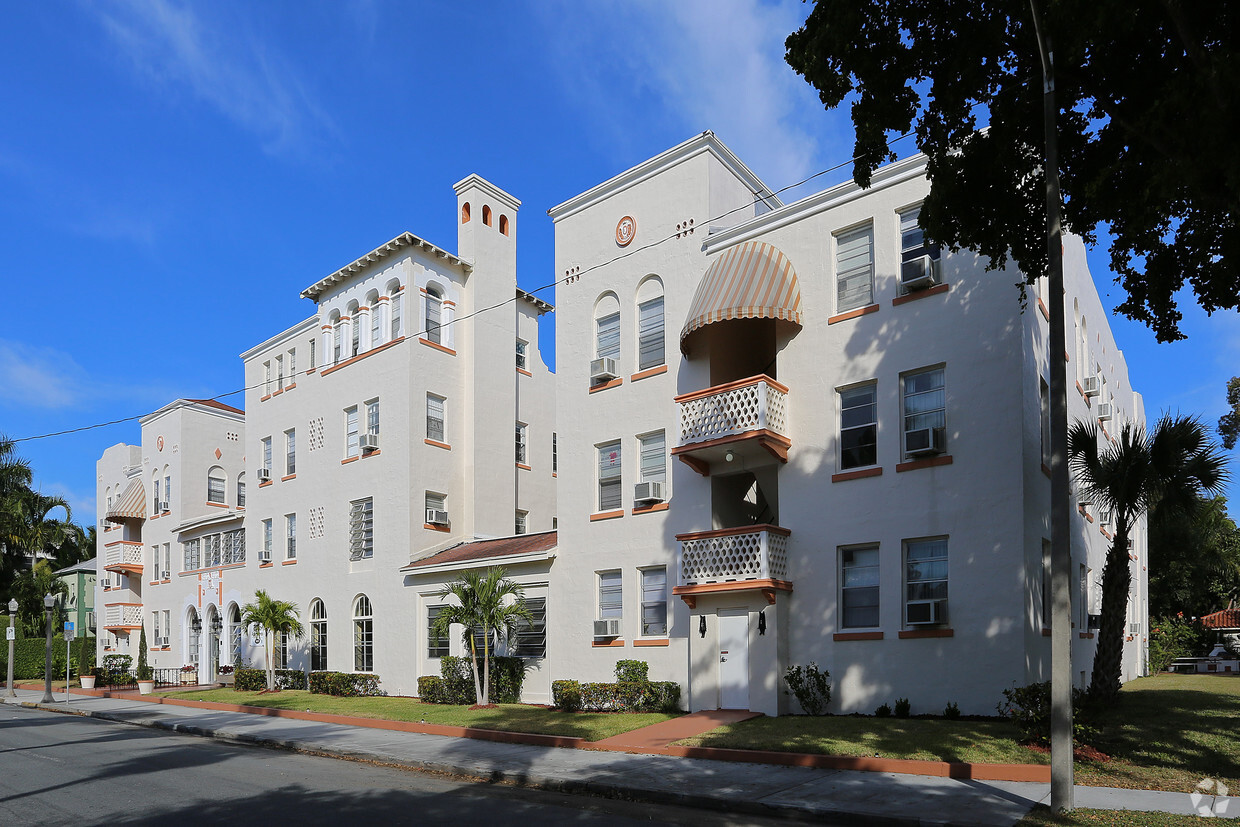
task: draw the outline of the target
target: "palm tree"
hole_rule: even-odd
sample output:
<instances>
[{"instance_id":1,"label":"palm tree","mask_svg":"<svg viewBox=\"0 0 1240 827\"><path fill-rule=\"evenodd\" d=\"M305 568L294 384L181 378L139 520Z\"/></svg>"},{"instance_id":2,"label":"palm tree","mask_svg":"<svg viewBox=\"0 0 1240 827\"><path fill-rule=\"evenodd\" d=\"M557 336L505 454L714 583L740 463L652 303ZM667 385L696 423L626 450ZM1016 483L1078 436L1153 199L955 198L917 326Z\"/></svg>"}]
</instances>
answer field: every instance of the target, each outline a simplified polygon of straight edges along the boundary
<instances>
[{"instance_id":1,"label":"palm tree","mask_svg":"<svg viewBox=\"0 0 1240 827\"><path fill-rule=\"evenodd\" d=\"M275 675L273 646L275 634L286 634L298 640L304 636L304 628L299 619L299 611L295 603L272 599L265 590L260 589L255 592L255 602L243 606L241 610L241 622L245 625L256 625L264 629L267 679L267 691L275 691Z\"/></svg>"},{"instance_id":2,"label":"palm tree","mask_svg":"<svg viewBox=\"0 0 1240 827\"><path fill-rule=\"evenodd\" d=\"M1092 698L1102 701L1114 701L1120 688L1124 629L1130 580L1129 539L1134 524L1152 508L1191 511L1205 493L1218 493L1228 478L1225 457L1210 439L1205 428L1196 417L1165 414L1148 434L1132 423L1123 424L1116 442L1103 440L1101 449L1098 428L1095 423L1075 423L1069 433L1069 463L1080 490L1096 505L1112 512L1116 531L1103 568L1101 618L1089 692Z\"/></svg>"},{"instance_id":3,"label":"palm tree","mask_svg":"<svg viewBox=\"0 0 1240 827\"><path fill-rule=\"evenodd\" d=\"M28 491L33 478L29 464L15 454L13 442L0 436L0 597L6 603L13 579L25 563L21 538L22 514L21 499Z\"/></svg>"},{"instance_id":4,"label":"palm tree","mask_svg":"<svg viewBox=\"0 0 1240 827\"><path fill-rule=\"evenodd\" d=\"M503 569L496 567L483 574L476 571L468 571L446 585L438 594L439 598L455 597L458 603L444 606L431 630L431 636L439 638L447 637L452 623L464 625L464 639L471 653L476 698L479 704L485 706L489 704L489 672L493 635L498 632L507 640L514 640L519 619L532 623L532 616L525 604L522 587L506 577ZM479 637L483 647L483 670L480 677L478 658Z\"/></svg>"}]
</instances>

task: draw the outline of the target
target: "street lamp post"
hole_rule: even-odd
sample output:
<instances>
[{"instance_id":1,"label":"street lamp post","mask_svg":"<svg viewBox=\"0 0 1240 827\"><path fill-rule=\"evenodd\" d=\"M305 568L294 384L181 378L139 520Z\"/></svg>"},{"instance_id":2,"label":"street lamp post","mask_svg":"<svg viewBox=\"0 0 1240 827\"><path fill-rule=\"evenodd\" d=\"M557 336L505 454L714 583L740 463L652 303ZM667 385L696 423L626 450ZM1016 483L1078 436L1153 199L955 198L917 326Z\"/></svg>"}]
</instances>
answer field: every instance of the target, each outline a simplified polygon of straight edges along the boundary
<instances>
[{"instance_id":1,"label":"street lamp post","mask_svg":"<svg viewBox=\"0 0 1240 827\"><path fill-rule=\"evenodd\" d=\"M13 685L14 653L14 620L18 607L18 603L16 599L11 599L8 604L9 616L9 626L7 670L7 682L6 697L15 697Z\"/></svg>"},{"instance_id":2,"label":"street lamp post","mask_svg":"<svg viewBox=\"0 0 1240 827\"><path fill-rule=\"evenodd\" d=\"M52 615L56 600L52 594L48 593L43 600L45 606L46 618L45 679L45 693L40 703L54 703L52 692L52 660L53 626Z\"/></svg>"}]
</instances>

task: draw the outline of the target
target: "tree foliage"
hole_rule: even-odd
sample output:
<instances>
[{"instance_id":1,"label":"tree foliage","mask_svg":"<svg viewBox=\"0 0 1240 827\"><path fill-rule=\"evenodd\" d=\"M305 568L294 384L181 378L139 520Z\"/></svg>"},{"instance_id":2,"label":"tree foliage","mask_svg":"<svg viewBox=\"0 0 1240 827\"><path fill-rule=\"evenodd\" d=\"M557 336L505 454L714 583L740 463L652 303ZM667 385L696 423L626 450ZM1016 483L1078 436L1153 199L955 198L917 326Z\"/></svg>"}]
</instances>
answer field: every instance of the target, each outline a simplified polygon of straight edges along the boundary
<instances>
[{"instance_id":1,"label":"tree foliage","mask_svg":"<svg viewBox=\"0 0 1240 827\"><path fill-rule=\"evenodd\" d=\"M1112 232L1111 267L1128 294L1119 311L1152 327L1161 342L1182 338L1175 294L1187 282L1206 311L1236 307L1240 300L1240 233L1234 212L1240 200L1240 164L1233 150L1240 112L1240 4L1040 0L1054 55L1064 227L1093 243L1100 224ZM1047 273L1042 72L1029 0L833 0L816 3L804 26L787 38L787 62L815 88L828 109L849 101L856 134L854 180L867 187L875 167L895 158L889 139L914 129L919 149L926 154L931 188L919 219L930 238L954 250L969 248L986 255L992 268L1013 259L1029 280Z\"/></svg>"},{"instance_id":2,"label":"tree foliage","mask_svg":"<svg viewBox=\"0 0 1240 827\"><path fill-rule=\"evenodd\" d=\"M259 626L264 632L268 691L275 691L274 636L278 634L286 634L295 639L304 637L304 627L299 618L299 611L295 603L273 599L265 590L260 589L255 592L255 601L241 607L241 623L247 626Z\"/></svg>"},{"instance_id":3,"label":"tree foliage","mask_svg":"<svg viewBox=\"0 0 1240 827\"><path fill-rule=\"evenodd\" d=\"M1200 617L1228 606L1233 601L1240 600L1240 529L1228 515L1226 498L1219 496L1204 501L1187 511L1155 507L1149 515L1149 613L1151 617L1173 617L1180 613L1189 618Z\"/></svg>"},{"instance_id":4,"label":"tree foliage","mask_svg":"<svg viewBox=\"0 0 1240 827\"><path fill-rule=\"evenodd\" d=\"M1230 410L1220 418L1218 428L1224 447L1229 450L1234 448L1240 435L1240 376L1230 378L1227 384L1227 402Z\"/></svg>"},{"instance_id":5,"label":"tree foliage","mask_svg":"<svg viewBox=\"0 0 1240 827\"><path fill-rule=\"evenodd\" d=\"M489 705L490 675L490 657L497 633L510 642L515 639L519 621L532 622L532 616L525 603L522 587L506 577L503 568L495 567L484 573L469 570L444 586L438 597L455 599L443 608L431 630L431 637L446 638L453 623L464 626L463 639L471 654L476 697L481 705ZM480 674L478 667L478 648L482 649L483 669Z\"/></svg>"}]
</instances>

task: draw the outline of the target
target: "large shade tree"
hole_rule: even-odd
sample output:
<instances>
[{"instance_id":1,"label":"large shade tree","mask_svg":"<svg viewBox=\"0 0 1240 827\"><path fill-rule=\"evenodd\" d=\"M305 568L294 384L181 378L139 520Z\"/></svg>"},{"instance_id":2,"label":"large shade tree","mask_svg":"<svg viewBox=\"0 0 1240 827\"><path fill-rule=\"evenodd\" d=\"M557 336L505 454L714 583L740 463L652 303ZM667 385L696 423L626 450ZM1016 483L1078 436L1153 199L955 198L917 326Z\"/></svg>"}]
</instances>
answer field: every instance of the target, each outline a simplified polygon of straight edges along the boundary
<instances>
[{"instance_id":1,"label":"large shade tree","mask_svg":"<svg viewBox=\"0 0 1240 827\"><path fill-rule=\"evenodd\" d=\"M263 630L266 656L267 691L275 691L274 641L276 635L287 635L295 640L304 637L304 627L299 618L299 610L295 603L274 599L264 590L260 589L255 592L255 601L241 607L241 623L248 626L257 626Z\"/></svg>"},{"instance_id":2,"label":"large shade tree","mask_svg":"<svg viewBox=\"0 0 1240 827\"><path fill-rule=\"evenodd\" d=\"M508 640L514 640L520 621L533 622L532 616L525 603L522 586L506 577L504 569L496 567L485 572L467 571L446 585L438 595L441 599L454 598L454 602L446 604L430 630L433 638L447 638L452 624L461 624L464 628L463 640L470 652L473 668L475 695L481 705L489 705L490 673L490 656L497 634ZM479 652L482 648L483 670L479 670Z\"/></svg>"},{"instance_id":3,"label":"large shade tree","mask_svg":"<svg viewBox=\"0 0 1240 827\"><path fill-rule=\"evenodd\" d=\"M1115 530L1103 569L1101 614L1089 693L1099 701L1113 701L1120 690L1125 619L1131 576L1128 540L1137 521L1152 508L1165 509L1167 513L1190 513L1200 502L1203 494L1217 493L1227 481L1226 460L1196 417L1164 415L1149 432L1132 423L1122 425L1115 442L1105 439L1094 422L1076 422L1069 431L1069 463L1080 492L1097 506L1111 512Z\"/></svg>"},{"instance_id":4,"label":"large shade tree","mask_svg":"<svg viewBox=\"0 0 1240 827\"><path fill-rule=\"evenodd\" d=\"M1180 613L1189 618L1203 616L1217 610L1232 607L1240 596L1240 529L1228 514L1226 497L1218 496L1204 500L1186 513L1181 509L1170 509L1157 506L1149 513L1149 613L1151 617L1173 617Z\"/></svg>"}]
</instances>

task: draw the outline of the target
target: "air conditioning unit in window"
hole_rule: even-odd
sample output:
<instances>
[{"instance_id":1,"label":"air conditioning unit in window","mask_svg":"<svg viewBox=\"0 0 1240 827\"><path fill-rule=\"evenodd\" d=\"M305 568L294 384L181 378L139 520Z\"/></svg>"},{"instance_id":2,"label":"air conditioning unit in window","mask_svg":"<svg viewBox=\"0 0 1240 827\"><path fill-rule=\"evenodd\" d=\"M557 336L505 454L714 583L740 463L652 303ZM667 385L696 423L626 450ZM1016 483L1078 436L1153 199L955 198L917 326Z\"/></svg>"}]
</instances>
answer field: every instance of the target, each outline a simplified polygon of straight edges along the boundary
<instances>
[{"instance_id":1,"label":"air conditioning unit in window","mask_svg":"<svg viewBox=\"0 0 1240 827\"><path fill-rule=\"evenodd\" d=\"M916 290L932 286L938 283L937 269L935 260L928 255L924 255L901 263L901 286L908 290Z\"/></svg>"},{"instance_id":2,"label":"air conditioning unit in window","mask_svg":"<svg viewBox=\"0 0 1240 827\"><path fill-rule=\"evenodd\" d=\"M1101 421L1106 421L1111 419L1113 414L1113 407L1111 403L1099 403L1095 409L1095 416Z\"/></svg>"},{"instance_id":3,"label":"air conditioning unit in window","mask_svg":"<svg viewBox=\"0 0 1240 827\"><path fill-rule=\"evenodd\" d=\"M639 483L635 485L634 499L635 503L664 502L666 499L664 491L664 483L656 481Z\"/></svg>"},{"instance_id":4,"label":"air conditioning unit in window","mask_svg":"<svg viewBox=\"0 0 1240 827\"><path fill-rule=\"evenodd\" d=\"M944 430L940 428L924 428L908 431L905 435L905 442L906 450L909 455L916 456L939 454L943 452L944 438Z\"/></svg>"},{"instance_id":5,"label":"air conditioning unit in window","mask_svg":"<svg viewBox=\"0 0 1240 827\"><path fill-rule=\"evenodd\" d=\"M258 559L260 563L271 562L271 551L264 551L260 550L258 554Z\"/></svg>"},{"instance_id":6,"label":"air conditioning unit in window","mask_svg":"<svg viewBox=\"0 0 1240 827\"><path fill-rule=\"evenodd\" d=\"M433 525L441 525L446 526L449 522L449 516L447 511L443 510L427 508L426 511L426 523Z\"/></svg>"},{"instance_id":7,"label":"air conditioning unit in window","mask_svg":"<svg viewBox=\"0 0 1240 827\"><path fill-rule=\"evenodd\" d=\"M271 478L271 471L267 468L259 468L257 471L257 478L260 484L265 482L269 482Z\"/></svg>"},{"instance_id":8,"label":"air conditioning unit in window","mask_svg":"<svg viewBox=\"0 0 1240 827\"><path fill-rule=\"evenodd\" d=\"M163 506L163 502L159 500L155 500L153 506L153 512L156 516L162 513L166 510Z\"/></svg>"},{"instance_id":9,"label":"air conditioning unit in window","mask_svg":"<svg viewBox=\"0 0 1240 827\"><path fill-rule=\"evenodd\" d=\"M1097 630L1100 628L1101 616L1100 614L1089 614L1087 617L1087 628L1090 630Z\"/></svg>"},{"instance_id":10,"label":"air conditioning unit in window","mask_svg":"<svg viewBox=\"0 0 1240 827\"><path fill-rule=\"evenodd\" d=\"M1128 634L1133 635L1139 634L1141 630L1140 623L1128 623Z\"/></svg>"},{"instance_id":11,"label":"air conditioning unit in window","mask_svg":"<svg viewBox=\"0 0 1240 827\"><path fill-rule=\"evenodd\" d=\"M1100 378L1096 376L1085 377L1082 383L1082 389L1086 397L1095 397L1100 394L1101 384Z\"/></svg>"},{"instance_id":12,"label":"air conditioning unit in window","mask_svg":"<svg viewBox=\"0 0 1240 827\"><path fill-rule=\"evenodd\" d=\"M618 370L615 358L607 357L592 360L590 368L590 378L592 383L612 380L618 377Z\"/></svg>"},{"instance_id":13,"label":"air conditioning unit in window","mask_svg":"<svg viewBox=\"0 0 1240 827\"><path fill-rule=\"evenodd\" d=\"M599 638L603 638L607 637L614 638L620 635L620 619L601 619L593 621L594 637Z\"/></svg>"},{"instance_id":14,"label":"air conditioning unit in window","mask_svg":"<svg viewBox=\"0 0 1240 827\"><path fill-rule=\"evenodd\" d=\"M170 580L170 572L166 570L161 572L161 580Z\"/></svg>"},{"instance_id":15,"label":"air conditioning unit in window","mask_svg":"<svg viewBox=\"0 0 1240 827\"><path fill-rule=\"evenodd\" d=\"M170 512L171 509L169 500L164 500L159 503L159 509L161 513L165 513Z\"/></svg>"},{"instance_id":16,"label":"air conditioning unit in window","mask_svg":"<svg viewBox=\"0 0 1240 827\"><path fill-rule=\"evenodd\" d=\"M164 647L170 646L169 639L168 635L160 638L157 638L156 643L157 646Z\"/></svg>"},{"instance_id":17,"label":"air conditioning unit in window","mask_svg":"<svg viewBox=\"0 0 1240 827\"><path fill-rule=\"evenodd\" d=\"M934 625L944 623L946 619L946 600L920 600L918 601L910 601L907 605L907 625Z\"/></svg>"},{"instance_id":18,"label":"air conditioning unit in window","mask_svg":"<svg viewBox=\"0 0 1240 827\"><path fill-rule=\"evenodd\" d=\"M371 452L379 450L379 435L375 433L360 434L359 441L359 446L362 452Z\"/></svg>"}]
</instances>

